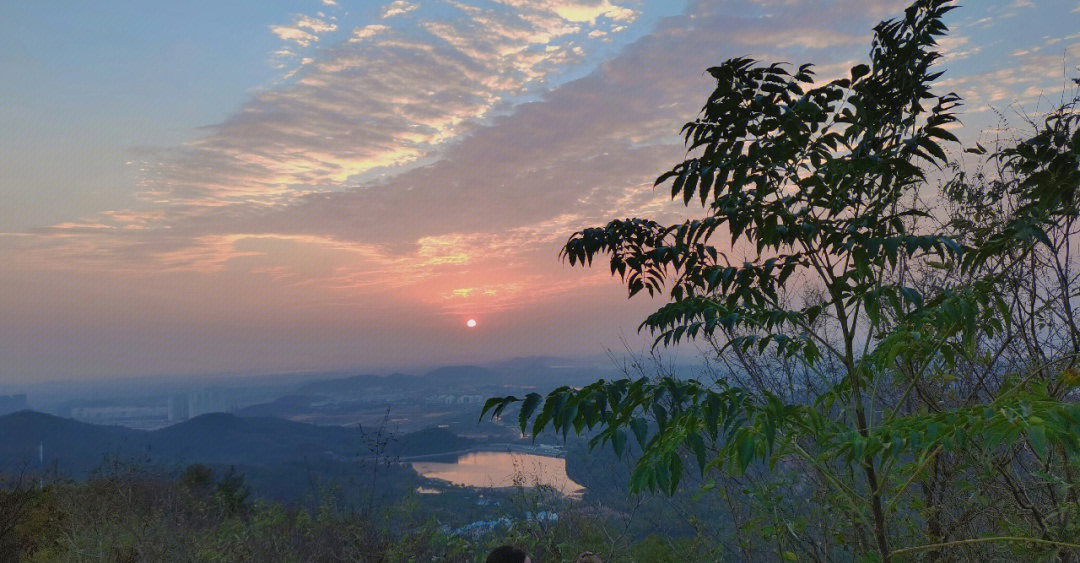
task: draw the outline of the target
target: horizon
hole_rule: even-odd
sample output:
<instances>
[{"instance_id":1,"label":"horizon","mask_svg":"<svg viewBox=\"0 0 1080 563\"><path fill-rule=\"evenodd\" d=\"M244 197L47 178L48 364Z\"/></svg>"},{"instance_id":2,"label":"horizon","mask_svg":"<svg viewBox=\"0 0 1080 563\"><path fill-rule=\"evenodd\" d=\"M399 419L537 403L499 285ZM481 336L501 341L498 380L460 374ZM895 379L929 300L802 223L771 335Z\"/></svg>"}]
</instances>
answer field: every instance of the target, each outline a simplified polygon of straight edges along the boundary
<instances>
[{"instance_id":1,"label":"horizon","mask_svg":"<svg viewBox=\"0 0 1080 563\"><path fill-rule=\"evenodd\" d=\"M573 232L622 216L683 217L687 210L651 182L684 155L678 128L696 115L711 86L705 68L734 56L816 63L819 80L831 79L865 57L869 30L879 19L896 16L907 1L811 2L584 0L355 3L325 0L304 3L66 6L8 3L0 11L0 70L11 79L0 85L0 257L0 387L155 377L263 376L364 370L370 372L495 362L530 356L601 357L606 350L647 348L652 337L635 333L639 322L664 299L626 298L625 288L605 267L573 268L557 259L559 247ZM961 7L949 14L941 84L963 96L961 140L992 139L1002 115L1012 123L1053 105L1080 71L1080 2L1005 0ZM669 351L678 359L695 353L683 348Z\"/></svg>"},{"instance_id":2,"label":"horizon","mask_svg":"<svg viewBox=\"0 0 1080 563\"><path fill-rule=\"evenodd\" d=\"M609 353L573 356L557 356L541 355L504 357L486 361L471 362L425 363L375 369L369 369L361 365L332 368L288 371L226 371L191 373L154 374L150 373L132 374L108 378L105 382L116 385L152 380L173 383L188 383L204 385L210 383L237 381L251 382L256 380L289 379L298 381L309 378L373 376L378 377L404 376L419 377L441 369L452 368L473 368L488 369L519 361L552 360L597 369L616 368L620 360L627 361L640 356L636 353L626 352L621 356ZM69 379L41 379L30 382L12 383L0 382L0 395L18 393L20 389L29 389L35 386L53 386L74 383L100 384L96 382L81 381L77 376ZM692 358L671 355L664 357L664 363L679 366L698 365ZM547 368L556 368L570 367L544 364Z\"/></svg>"}]
</instances>

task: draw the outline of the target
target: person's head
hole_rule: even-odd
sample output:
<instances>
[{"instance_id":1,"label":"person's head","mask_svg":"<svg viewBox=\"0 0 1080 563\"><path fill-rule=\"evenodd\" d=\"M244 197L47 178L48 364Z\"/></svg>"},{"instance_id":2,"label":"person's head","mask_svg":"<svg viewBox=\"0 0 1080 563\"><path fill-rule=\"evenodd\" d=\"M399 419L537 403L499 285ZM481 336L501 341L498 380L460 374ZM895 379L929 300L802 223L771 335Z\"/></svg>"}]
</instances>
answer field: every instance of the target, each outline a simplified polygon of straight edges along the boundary
<instances>
[{"instance_id":1,"label":"person's head","mask_svg":"<svg viewBox=\"0 0 1080 563\"><path fill-rule=\"evenodd\" d=\"M575 563L603 563L599 556L590 551L585 551L578 555L579 556L575 559Z\"/></svg>"},{"instance_id":2,"label":"person's head","mask_svg":"<svg viewBox=\"0 0 1080 563\"><path fill-rule=\"evenodd\" d=\"M531 560L525 552L519 548L509 545L505 545L495 548L487 557L484 563L531 563Z\"/></svg>"}]
</instances>

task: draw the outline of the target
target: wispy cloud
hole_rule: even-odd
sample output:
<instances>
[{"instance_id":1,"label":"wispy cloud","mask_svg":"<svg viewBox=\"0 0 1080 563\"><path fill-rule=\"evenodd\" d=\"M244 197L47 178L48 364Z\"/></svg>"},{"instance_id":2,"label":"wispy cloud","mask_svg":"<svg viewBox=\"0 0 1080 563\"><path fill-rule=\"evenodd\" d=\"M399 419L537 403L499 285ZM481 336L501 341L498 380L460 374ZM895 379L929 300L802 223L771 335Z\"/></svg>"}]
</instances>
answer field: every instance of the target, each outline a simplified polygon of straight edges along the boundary
<instances>
[{"instance_id":1,"label":"wispy cloud","mask_svg":"<svg viewBox=\"0 0 1080 563\"><path fill-rule=\"evenodd\" d=\"M1038 45L1016 50L1012 53L1013 63L1007 66L976 73L949 77L940 82L940 88L953 90L962 96L967 107L965 112L970 115L995 109L1001 111L1010 106L1031 108L1031 104L1056 99L1060 96L1066 76L1062 60L1080 60L1080 44L1067 47L1065 55L1040 54Z\"/></svg>"},{"instance_id":2,"label":"wispy cloud","mask_svg":"<svg viewBox=\"0 0 1080 563\"><path fill-rule=\"evenodd\" d=\"M939 39L939 48L942 55L942 63L951 64L979 54L982 50L982 46L971 44L969 36L956 34Z\"/></svg>"},{"instance_id":3,"label":"wispy cloud","mask_svg":"<svg viewBox=\"0 0 1080 563\"><path fill-rule=\"evenodd\" d=\"M269 27L273 33L283 40L294 43L303 47L310 45L318 40L317 36L313 34L296 27L278 25L274 25Z\"/></svg>"},{"instance_id":4,"label":"wispy cloud","mask_svg":"<svg viewBox=\"0 0 1080 563\"><path fill-rule=\"evenodd\" d=\"M608 3L515 3L508 0L502 9L456 5L467 17L451 22L419 22L430 35L426 40L380 24L356 28L348 41L328 48L290 84L255 96L238 113L179 150L145 158L142 196L154 210L154 215L126 214L93 218L94 229L64 233L104 241L120 255L151 262L156 253L171 268L185 264L212 269L251 255L239 243L262 233L282 244L299 236L325 241L364 241L368 259L386 262L395 251L420 264L459 266L476 258L542 246L550 251L577 225L602 220L610 214L665 209L663 195L646 189L649 180L678 155L673 126L689 116L708 84L699 70L715 62L712 53L760 45L760 33L776 25L751 18L737 22L705 5L661 24L647 40L638 43L587 78L562 87L485 125L481 121L506 96L516 94L578 58L574 39L602 20L630 22L636 14ZM846 36L814 42L798 40L818 29L792 26L790 46L825 50L854 40ZM293 23L309 32L329 29L299 17ZM438 159L410 170L394 172L395 166ZM192 260L184 262L183 241L191 240ZM739 28L740 33L716 35L716 26ZM803 15L783 12L794 25ZM384 177L370 175L380 170L393 172ZM529 238L512 234L529 228ZM154 244L135 242L149 236ZM223 259L208 259L216 251Z\"/></svg>"},{"instance_id":5,"label":"wispy cloud","mask_svg":"<svg viewBox=\"0 0 1080 563\"><path fill-rule=\"evenodd\" d=\"M337 25L319 18L301 14L293 15L291 25L270 25L270 30L282 40L293 43L302 47L306 47L318 41L321 34L337 31Z\"/></svg>"},{"instance_id":6,"label":"wispy cloud","mask_svg":"<svg viewBox=\"0 0 1080 563\"><path fill-rule=\"evenodd\" d=\"M419 7L415 4L404 0L395 0L384 6L381 11L381 17L385 19L397 16L404 15L417 9Z\"/></svg>"},{"instance_id":7,"label":"wispy cloud","mask_svg":"<svg viewBox=\"0 0 1080 563\"><path fill-rule=\"evenodd\" d=\"M384 25L374 24L364 25L353 29L349 42L353 43L370 38L382 32L388 31L390 28Z\"/></svg>"},{"instance_id":8,"label":"wispy cloud","mask_svg":"<svg viewBox=\"0 0 1080 563\"><path fill-rule=\"evenodd\" d=\"M530 9L540 12L551 12L570 22L595 24L598 18L604 17L616 22L629 23L635 20L638 15L637 11L625 6L613 5L610 0L592 1L570 0L499 0L504 3L522 9Z\"/></svg>"},{"instance_id":9,"label":"wispy cloud","mask_svg":"<svg viewBox=\"0 0 1080 563\"><path fill-rule=\"evenodd\" d=\"M583 60L586 47L573 39L599 18L632 19L630 12L604 1L585 11L578 4L478 7L462 4L452 6L464 17L442 21L420 21L409 33L380 23L356 27L347 40L310 55L289 84L255 95L236 116L207 129L207 134L168 154L152 153L143 162L142 198L159 204L214 207L233 204L282 205L309 192L342 189L372 171L387 170L437 155L443 144L467 132L506 98L542 88L545 78ZM301 47L312 44L320 34L336 31L336 23L297 14L289 27L274 27L274 32ZM391 3L387 9L405 10L405 4Z\"/></svg>"}]
</instances>

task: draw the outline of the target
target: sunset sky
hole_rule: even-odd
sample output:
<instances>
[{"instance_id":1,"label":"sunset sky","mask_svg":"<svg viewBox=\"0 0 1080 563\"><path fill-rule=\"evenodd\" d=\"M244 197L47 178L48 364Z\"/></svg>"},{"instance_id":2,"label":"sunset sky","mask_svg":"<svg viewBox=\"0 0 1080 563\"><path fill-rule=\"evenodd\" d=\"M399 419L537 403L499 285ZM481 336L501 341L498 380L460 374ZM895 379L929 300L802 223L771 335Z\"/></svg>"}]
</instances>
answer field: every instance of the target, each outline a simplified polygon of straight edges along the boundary
<instances>
[{"instance_id":1,"label":"sunset sky","mask_svg":"<svg viewBox=\"0 0 1080 563\"><path fill-rule=\"evenodd\" d=\"M686 213L651 182L684 155L676 132L698 110L712 87L704 69L732 56L817 64L820 79L835 78L866 55L874 22L901 13L904 1L747 0L677 1L627 0L245 1L220 2L2 2L0 10L0 383L112 376L350 369L374 371L535 355L587 355L648 341L635 335L637 324L659 301L631 300L602 265L589 271L558 262L557 250L572 232L617 217L644 215L673 219ZM964 97L964 139L991 138L1002 116L1019 127L1023 112L1050 108L1080 66L1080 0L971 0L950 15L941 86Z\"/></svg>"}]
</instances>

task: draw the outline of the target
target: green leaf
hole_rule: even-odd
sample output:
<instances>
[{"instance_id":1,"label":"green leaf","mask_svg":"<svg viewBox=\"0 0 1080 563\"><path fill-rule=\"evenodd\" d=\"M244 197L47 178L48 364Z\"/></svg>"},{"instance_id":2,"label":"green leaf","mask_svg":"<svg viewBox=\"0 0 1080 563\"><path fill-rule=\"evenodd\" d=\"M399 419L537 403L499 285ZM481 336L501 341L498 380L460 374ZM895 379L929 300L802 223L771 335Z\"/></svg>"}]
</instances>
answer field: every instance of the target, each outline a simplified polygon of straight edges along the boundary
<instances>
[{"instance_id":1,"label":"green leaf","mask_svg":"<svg viewBox=\"0 0 1080 563\"><path fill-rule=\"evenodd\" d=\"M496 397L488 399L485 403L480 414L479 420L482 420L489 410L492 410L491 415L492 418L497 418L508 405L519 400L515 397L509 396L507 397Z\"/></svg>"},{"instance_id":2,"label":"green leaf","mask_svg":"<svg viewBox=\"0 0 1080 563\"><path fill-rule=\"evenodd\" d=\"M635 418L630 421L630 426L639 445L643 448L645 448L648 430L648 425L647 421L641 418Z\"/></svg>"},{"instance_id":3,"label":"green leaf","mask_svg":"<svg viewBox=\"0 0 1080 563\"><path fill-rule=\"evenodd\" d=\"M612 429L611 434L612 446L617 456L622 457L625 450L626 440L626 433L620 429Z\"/></svg>"},{"instance_id":4,"label":"green leaf","mask_svg":"<svg viewBox=\"0 0 1080 563\"><path fill-rule=\"evenodd\" d=\"M744 472L753 460L756 446L754 437L748 433L744 433L736 442L737 446L738 456L737 462L740 470Z\"/></svg>"},{"instance_id":5,"label":"green leaf","mask_svg":"<svg viewBox=\"0 0 1080 563\"><path fill-rule=\"evenodd\" d=\"M1047 439L1044 428L1040 425L1031 425L1026 428L1026 433L1028 437L1028 440L1032 448L1039 457L1045 459L1047 448Z\"/></svg>"},{"instance_id":6,"label":"green leaf","mask_svg":"<svg viewBox=\"0 0 1080 563\"><path fill-rule=\"evenodd\" d=\"M529 420L542 397L536 393L529 393L523 401L519 415L519 422L520 428L523 433L527 431Z\"/></svg>"}]
</instances>

